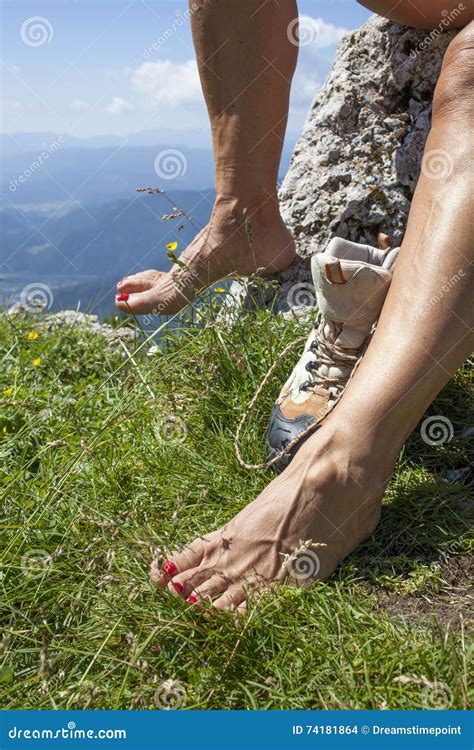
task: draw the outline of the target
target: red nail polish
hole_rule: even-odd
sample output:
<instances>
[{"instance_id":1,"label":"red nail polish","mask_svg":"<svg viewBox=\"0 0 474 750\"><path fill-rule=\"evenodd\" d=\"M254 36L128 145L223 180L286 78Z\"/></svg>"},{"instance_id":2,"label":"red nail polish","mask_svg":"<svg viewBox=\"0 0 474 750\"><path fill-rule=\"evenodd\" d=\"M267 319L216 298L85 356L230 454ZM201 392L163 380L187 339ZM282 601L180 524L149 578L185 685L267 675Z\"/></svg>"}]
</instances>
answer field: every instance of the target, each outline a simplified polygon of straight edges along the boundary
<instances>
[{"instance_id":1,"label":"red nail polish","mask_svg":"<svg viewBox=\"0 0 474 750\"><path fill-rule=\"evenodd\" d=\"M166 560L164 564L163 563L162 571L170 576L171 576L175 575L178 571L178 569L176 565L171 561L170 560Z\"/></svg>"},{"instance_id":2,"label":"red nail polish","mask_svg":"<svg viewBox=\"0 0 474 750\"><path fill-rule=\"evenodd\" d=\"M178 592L180 593L184 593L184 586L181 582L177 581L173 581L173 585Z\"/></svg>"},{"instance_id":3,"label":"red nail polish","mask_svg":"<svg viewBox=\"0 0 474 750\"><path fill-rule=\"evenodd\" d=\"M127 293L122 293L118 295L117 296L117 300L120 301L127 301L129 298L129 294Z\"/></svg>"},{"instance_id":4,"label":"red nail polish","mask_svg":"<svg viewBox=\"0 0 474 750\"><path fill-rule=\"evenodd\" d=\"M191 594L187 599L188 602L193 604L198 602L199 601L198 597L194 594Z\"/></svg>"}]
</instances>

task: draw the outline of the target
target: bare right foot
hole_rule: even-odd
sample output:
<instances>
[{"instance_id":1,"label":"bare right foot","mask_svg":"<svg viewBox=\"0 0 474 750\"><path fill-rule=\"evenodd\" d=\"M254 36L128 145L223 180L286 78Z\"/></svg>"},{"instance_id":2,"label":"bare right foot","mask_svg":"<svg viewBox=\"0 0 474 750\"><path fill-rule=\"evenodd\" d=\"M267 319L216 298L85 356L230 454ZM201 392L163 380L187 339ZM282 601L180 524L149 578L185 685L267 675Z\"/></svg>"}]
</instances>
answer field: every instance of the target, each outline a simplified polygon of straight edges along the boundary
<instances>
[{"instance_id":1,"label":"bare right foot","mask_svg":"<svg viewBox=\"0 0 474 750\"><path fill-rule=\"evenodd\" d=\"M315 579L325 580L332 574L340 562L374 532L380 517L381 502L387 482L393 470L396 454L387 451L379 455L365 430L334 426L335 422L333 414L321 430L314 434L301 448L288 468L267 486L257 499L245 507L225 526L197 539L180 551L173 552L163 567L156 560L151 566L151 578L155 584L192 603L202 600L211 602L215 608L245 610L248 592L264 590L273 584L280 584L289 578L300 585L308 585Z\"/></svg>"},{"instance_id":2,"label":"bare right foot","mask_svg":"<svg viewBox=\"0 0 474 750\"><path fill-rule=\"evenodd\" d=\"M117 284L116 307L126 313L139 314L151 313L160 314L175 314L198 296L207 286L232 273L243 276L249 276L257 272L263 276L281 271L291 263L295 256L295 244L292 236L282 219L275 199L269 197L259 208L242 211L235 208L235 200L217 200L210 221L180 256L180 265L174 265L169 272L150 270L127 276Z\"/></svg>"}]
</instances>

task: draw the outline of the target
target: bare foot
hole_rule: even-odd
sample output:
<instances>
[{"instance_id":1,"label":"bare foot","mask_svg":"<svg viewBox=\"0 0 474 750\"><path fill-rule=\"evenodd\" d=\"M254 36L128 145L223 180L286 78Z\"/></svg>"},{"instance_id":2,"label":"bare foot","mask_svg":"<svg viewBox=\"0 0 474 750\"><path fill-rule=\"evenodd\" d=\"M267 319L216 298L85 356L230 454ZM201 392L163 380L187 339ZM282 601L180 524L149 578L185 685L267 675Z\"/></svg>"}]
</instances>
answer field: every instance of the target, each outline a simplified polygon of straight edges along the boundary
<instances>
[{"instance_id":1,"label":"bare foot","mask_svg":"<svg viewBox=\"0 0 474 750\"><path fill-rule=\"evenodd\" d=\"M168 272L149 270L126 277L118 283L117 307L124 312L136 314L150 313L161 314L175 314L202 292L208 285L227 275L234 273L243 276L250 276L258 271L262 275L274 273L286 268L295 257L295 248L292 236L281 218L276 201L270 198L258 209L241 212L232 207L232 201L217 200L209 223L196 237L179 257L180 265L176 265Z\"/></svg>"},{"instance_id":2,"label":"bare foot","mask_svg":"<svg viewBox=\"0 0 474 750\"><path fill-rule=\"evenodd\" d=\"M346 429L334 428L329 419L323 427L304 444L288 468L267 486L260 496L247 506L222 528L196 540L179 552L173 553L162 568L157 561L152 563L151 578L156 585L193 603L206 600L217 608L244 611L248 590L265 589L273 582L281 583L288 580L299 585L308 585L316 579L325 580L332 574L340 562L373 533L379 521L381 502L388 479L392 473L396 458L380 460L365 436L348 435Z\"/></svg>"}]
</instances>

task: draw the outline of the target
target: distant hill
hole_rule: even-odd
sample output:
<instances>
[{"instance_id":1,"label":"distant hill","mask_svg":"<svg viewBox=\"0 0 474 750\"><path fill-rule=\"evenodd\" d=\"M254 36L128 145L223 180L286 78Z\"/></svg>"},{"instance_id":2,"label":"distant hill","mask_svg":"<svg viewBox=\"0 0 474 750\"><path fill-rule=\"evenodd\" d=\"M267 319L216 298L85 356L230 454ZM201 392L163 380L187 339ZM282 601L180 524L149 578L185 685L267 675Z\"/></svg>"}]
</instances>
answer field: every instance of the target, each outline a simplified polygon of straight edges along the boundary
<instances>
[{"instance_id":1,"label":"distant hill","mask_svg":"<svg viewBox=\"0 0 474 750\"><path fill-rule=\"evenodd\" d=\"M206 143L210 134L193 134L190 142L179 145L167 145L166 138L177 133L162 130L137 133L125 138L117 136L83 139L52 133L1 134L0 205L0 306L18 298L25 285L34 282L49 284L54 292L54 308L82 306L85 310L99 298L101 310L112 310L116 280L126 274L149 268L165 270L172 265L166 254L166 244L174 239L179 242L178 253L193 239L198 229L208 222L214 198L214 167L211 149L195 147L198 142ZM194 226L185 218L168 221L162 219L164 214L172 212L175 205L194 216ZM171 206L163 196L138 194L136 188L151 186L164 189L171 200ZM282 161L282 175L286 170L290 156L286 153Z\"/></svg>"},{"instance_id":2,"label":"distant hill","mask_svg":"<svg viewBox=\"0 0 474 750\"><path fill-rule=\"evenodd\" d=\"M0 133L0 152L3 157L21 154L32 151L39 152L47 144L61 138L65 147L94 148L102 148L122 146L134 147L139 146L149 146L154 147L158 144L175 144L179 141L181 145L191 148L210 150L211 146L210 132L201 130L180 132L175 129L159 128L161 129L149 129L138 131L127 136L113 134L79 138L66 133L34 132Z\"/></svg>"},{"instance_id":3,"label":"distant hill","mask_svg":"<svg viewBox=\"0 0 474 750\"><path fill-rule=\"evenodd\" d=\"M10 203L18 205L75 200L83 203L106 202L115 197L127 196L137 188L150 185L172 190L199 190L208 188L215 181L212 154L209 150L192 149L185 146L180 148L158 145L138 147L121 146L102 148L81 148L74 146L57 148L41 161L38 152L32 151L3 157L0 181L0 188ZM166 179L166 168L171 169L172 179Z\"/></svg>"},{"instance_id":4,"label":"distant hill","mask_svg":"<svg viewBox=\"0 0 474 750\"><path fill-rule=\"evenodd\" d=\"M174 145L154 139L154 131L143 131L127 137L107 136L80 140L69 135L49 133L35 133L1 134L0 139L1 169L0 174L0 188L8 203L20 206L74 200L82 203L107 202L115 198L127 196L138 187L152 185L171 190L203 190L214 184L213 156L210 148L198 148L193 145L198 136L193 136L191 142ZM285 175L291 154L286 150L282 159L280 174Z\"/></svg>"},{"instance_id":5,"label":"distant hill","mask_svg":"<svg viewBox=\"0 0 474 750\"><path fill-rule=\"evenodd\" d=\"M118 277L129 272L152 267L162 271L171 265L166 253L166 244L177 239L180 252L195 235L197 230L186 218L162 220L163 215L172 211L172 206L161 196L135 193L126 198L99 205L93 203L82 207L66 205L46 212L32 208L25 212L11 207L2 209L0 216L3 240L0 249L0 273L59 274L72 275L81 274L102 276L112 273ZM171 195L173 203L191 214L198 226L204 226L208 221L214 197L212 189L202 193L194 191L173 191Z\"/></svg>"}]
</instances>

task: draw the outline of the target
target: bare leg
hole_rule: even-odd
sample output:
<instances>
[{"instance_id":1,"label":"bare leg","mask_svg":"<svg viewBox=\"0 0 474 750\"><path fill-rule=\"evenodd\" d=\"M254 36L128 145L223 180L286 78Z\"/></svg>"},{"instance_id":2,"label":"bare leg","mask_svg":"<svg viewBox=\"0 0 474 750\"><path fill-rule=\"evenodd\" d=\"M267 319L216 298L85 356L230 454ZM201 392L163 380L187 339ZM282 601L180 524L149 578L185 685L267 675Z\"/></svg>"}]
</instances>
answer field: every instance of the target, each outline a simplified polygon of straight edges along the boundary
<instances>
[{"instance_id":1,"label":"bare leg","mask_svg":"<svg viewBox=\"0 0 474 750\"><path fill-rule=\"evenodd\" d=\"M434 97L433 124L425 149L425 161L434 152L446 162L444 179L433 179L425 163L416 189L406 234L377 331L362 364L337 407L318 432L303 445L288 468L226 526L195 542L171 558L179 572L173 578L152 566L152 576L159 586L167 586L175 595L187 596L194 591L198 596L212 598L217 608L245 608L246 586L284 580L287 572L282 566L283 556L292 554L309 540L321 546L310 549L315 557L314 576L323 579L330 576L340 561L373 532L379 520L381 499L402 445L436 395L474 348L472 299L474 211L472 196L472 171L474 147L474 23L469 24L449 46ZM448 279L449 291L439 295Z\"/></svg>"},{"instance_id":2,"label":"bare leg","mask_svg":"<svg viewBox=\"0 0 474 750\"><path fill-rule=\"evenodd\" d=\"M395 2L391 0L357 0L363 5L378 14L397 22L410 26L431 29L438 27L443 30L442 21L449 17L449 28L465 27L473 18L473 11L472 2L461 3L456 0L399 0Z\"/></svg>"},{"instance_id":3,"label":"bare leg","mask_svg":"<svg viewBox=\"0 0 474 750\"><path fill-rule=\"evenodd\" d=\"M144 313L155 310L162 313L175 313L208 284L232 272L247 276L261 269L267 274L288 267L295 254L293 238L280 217L277 195L277 177L287 119L290 87L297 56L297 47L291 43L287 32L288 26L297 16L296 0L224 0L198 0L192 3L199 6L192 14L193 35L202 85L211 123L215 164L216 201L210 222L179 258L189 267L189 272L178 269L166 274L148 271L127 278L118 287L119 293L131 295L116 305L125 312ZM252 243L245 225L246 218L252 226Z\"/></svg>"}]
</instances>

